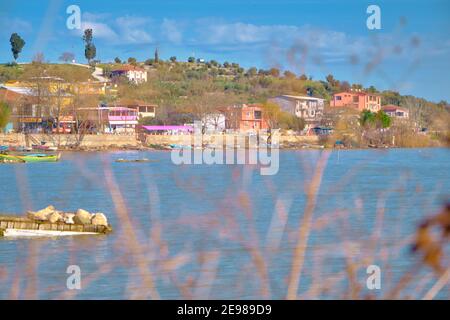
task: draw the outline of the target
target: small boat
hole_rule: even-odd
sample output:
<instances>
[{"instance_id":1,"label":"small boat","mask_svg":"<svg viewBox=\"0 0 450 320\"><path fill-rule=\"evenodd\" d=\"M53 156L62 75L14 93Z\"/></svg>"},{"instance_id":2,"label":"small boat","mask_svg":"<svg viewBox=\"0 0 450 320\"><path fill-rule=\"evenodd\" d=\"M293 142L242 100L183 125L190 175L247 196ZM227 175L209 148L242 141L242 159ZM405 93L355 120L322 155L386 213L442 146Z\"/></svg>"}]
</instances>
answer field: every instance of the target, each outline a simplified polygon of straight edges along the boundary
<instances>
[{"instance_id":1,"label":"small boat","mask_svg":"<svg viewBox=\"0 0 450 320\"><path fill-rule=\"evenodd\" d=\"M53 147L45 145L32 145L32 149L36 150L49 151L56 151L57 149L57 147Z\"/></svg>"},{"instance_id":2,"label":"small boat","mask_svg":"<svg viewBox=\"0 0 450 320\"><path fill-rule=\"evenodd\" d=\"M11 146L8 151L23 152L28 152L32 151L32 148L31 147L17 146Z\"/></svg>"},{"instance_id":3,"label":"small boat","mask_svg":"<svg viewBox=\"0 0 450 320\"><path fill-rule=\"evenodd\" d=\"M172 149L178 149L176 150L183 149L192 149L192 146L188 145L181 145L175 144L171 144L168 146Z\"/></svg>"},{"instance_id":4,"label":"small boat","mask_svg":"<svg viewBox=\"0 0 450 320\"><path fill-rule=\"evenodd\" d=\"M116 159L115 162L124 163L131 163L136 162L134 163L149 162L157 162L157 160L151 160L146 158L138 159L128 159L118 158L120 159Z\"/></svg>"},{"instance_id":5,"label":"small boat","mask_svg":"<svg viewBox=\"0 0 450 320\"><path fill-rule=\"evenodd\" d=\"M8 146L4 146L0 145L0 152L3 152L8 151L9 147Z\"/></svg>"},{"instance_id":6,"label":"small boat","mask_svg":"<svg viewBox=\"0 0 450 320\"><path fill-rule=\"evenodd\" d=\"M28 154L22 155L4 154L0 154L0 162L22 163L43 162L56 162L60 159L61 155L60 153L56 154Z\"/></svg>"}]
</instances>

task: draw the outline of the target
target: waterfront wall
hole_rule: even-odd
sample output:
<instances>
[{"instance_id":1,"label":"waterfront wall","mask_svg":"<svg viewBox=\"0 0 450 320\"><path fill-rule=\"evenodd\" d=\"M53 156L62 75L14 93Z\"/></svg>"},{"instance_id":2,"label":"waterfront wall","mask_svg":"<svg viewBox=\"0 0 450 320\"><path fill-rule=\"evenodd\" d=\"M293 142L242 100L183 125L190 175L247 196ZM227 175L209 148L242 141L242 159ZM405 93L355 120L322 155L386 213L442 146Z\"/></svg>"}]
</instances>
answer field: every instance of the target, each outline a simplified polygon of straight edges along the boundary
<instances>
[{"instance_id":1,"label":"waterfront wall","mask_svg":"<svg viewBox=\"0 0 450 320\"><path fill-rule=\"evenodd\" d=\"M33 134L27 135L20 133L13 133L11 134L0 134L0 145L19 146L30 146L34 144L39 144L44 140L48 146L55 146L63 149L78 148L94 149L99 148L132 148L139 147L143 145L168 145L172 144L183 145L189 145L194 143L193 136L173 135L147 135L141 136L139 140L135 135L114 135L110 134L90 135L81 136L72 134L60 134L56 135L42 134ZM318 144L318 136L279 136L279 142L281 145L286 144ZM218 142L220 138L226 138L228 142L234 138L237 142L238 135L231 134L219 135L210 134L203 136L203 144L214 144Z\"/></svg>"},{"instance_id":2,"label":"waterfront wall","mask_svg":"<svg viewBox=\"0 0 450 320\"><path fill-rule=\"evenodd\" d=\"M0 145L23 146L30 146L34 144L39 144L43 141L45 141L46 145L59 147L62 148L111 148L116 147L120 148L127 147L137 147L142 144L136 139L135 135L113 135L109 134L93 135L86 135L82 136L73 134L60 134L56 135L42 134L35 134L27 135L19 133L14 133L12 134L0 134Z\"/></svg>"},{"instance_id":3,"label":"waterfront wall","mask_svg":"<svg viewBox=\"0 0 450 320\"><path fill-rule=\"evenodd\" d=\"M193 136L171 135L146 135L145 141L147 145L164 145L175 144L179 145L194 144ZM315 144L319 141L317 136L289 136L279 136L279 143L282 144L292 143L299 144ZM203 144L215 144L219 139L224 138L228 141L238 138L238 135L231 134L221 135L207 134L203 136Z\"/></svg>"}]
</instances>

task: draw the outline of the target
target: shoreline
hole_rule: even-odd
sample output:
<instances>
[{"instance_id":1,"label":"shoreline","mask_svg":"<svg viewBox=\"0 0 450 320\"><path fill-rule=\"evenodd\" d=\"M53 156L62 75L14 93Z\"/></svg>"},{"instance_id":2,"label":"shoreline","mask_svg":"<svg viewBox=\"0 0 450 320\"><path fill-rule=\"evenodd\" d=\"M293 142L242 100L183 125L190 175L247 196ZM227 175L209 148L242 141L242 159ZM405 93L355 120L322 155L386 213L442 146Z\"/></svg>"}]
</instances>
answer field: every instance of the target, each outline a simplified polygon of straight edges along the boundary
<instances>
[{"instance_id":1,"label":"shoreline","mask_svg":"<svg viewBox=\"0 0 450 320\"><path fill-rule=\"evenodd\" d=\"M79 152L126 151L168 151L186 148L193 150L195 141L193 140L186 140L186 136L165 135L140 137L141 139L134 135L87 135L81 138L75 135L67 134L55 135L43 134L27 135L19 133L11 134L0 134L0 146L7 146L13 149L27 146L38 145L44 143L45 146L56 147L58 152L74 151ZM403 144L399 146L383 144L362 144L357 142L342 144L338 144L331 142L336 139L331 137L309 136L298 136L280 135L277 144L279 150L350 150L385 149L410 148L412 149L423 148L437 148L446 147L445 142L438 140L429 140L428 143L418 144L413 142L410 144ZM223 136L211 135L205 135L203 142L203 149L208 149L217 145L221 146ZM250 141L241 141L242 148L239 145L239 140L237 140L237 148L249 149L249 145ZM46 152L41 149L34 149L30 152ZM226 139L236 137L236 135L231 135ZM264 144L261 148L266 148Z\"/></svg>"},{"instance_id":2,"label":"shoreline","mask_svg":"<svg viewBox=\"0 0 450 320\"><path fill-rule=\"evenodd\" d=\"M131 148L127 147L89 148L70 148L58 149L57 152L61 152L66 153L73 152L88 153L103 152L108 153L113 152L136 151L153 151L170 152L174 150L197 150L192 148L180 149L172 149L168 147L161 146L160 148L154 147L143 146L141 147ZM341 147L337 148L333 147L280 147L276 149L283 151L298 151L325 150L344 151L348 151L375 150L404 149L436 149L447 148L443 145L441 146L431 146L409 147L402 147L396 146L373 148L375 147ZM208 148L210 147L205 147L201 150L207 150L212 148ZM256 148L241 148L247 150Z\"/></svg>"}]
</instances>

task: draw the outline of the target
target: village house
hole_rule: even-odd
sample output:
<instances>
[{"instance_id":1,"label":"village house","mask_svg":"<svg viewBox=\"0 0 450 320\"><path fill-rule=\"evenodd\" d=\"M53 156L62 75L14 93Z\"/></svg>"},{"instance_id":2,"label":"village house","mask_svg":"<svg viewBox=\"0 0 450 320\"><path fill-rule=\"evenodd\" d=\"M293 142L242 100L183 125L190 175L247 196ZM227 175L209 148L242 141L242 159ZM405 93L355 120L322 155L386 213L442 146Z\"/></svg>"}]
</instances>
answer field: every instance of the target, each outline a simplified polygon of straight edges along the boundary
<instances>
[{"instance_id":1,"label":"village house","mask_svg":"<svg viewBox=\"0 0 450 320\"><path fill-rule=\"evenodd\" d=\"M138 123L138 112L134 109L123 107L108 107L108 114L109 128L105 131L112 133L134 133L136 126Z\"/></svg>"},{"instance_id":2,"label":"village house","mask_svg":"<svg viewBox=\"0 0 450 320\"><path fill-rule=\"evenodd\" d=\"M244 104L239 106L232 106L220 109L225 114L225 128L229 130L245 132L255 132L264 129L268 129L268 122L264 119L262 106L259 104Z\"/></svg>"},{"instance_id":3,"label":"village house","mask_svg":"<svg viewBox=\"0 0 450 320\"><path fill-rule=\"evenodd\" d=\"M269 99L269 101L275 103L280 106L282 110L305 120L307 126L311 126L317 123L322 119L324 108L324 99L307 96L302 96L282 95L274 98Z\"/></svg>"},{"instance_id":4,"label":"village house","mask_svg":"<svg viewBox=\"0 0 450 320\"><path fill-rule=\"evenodd\" d=\"M378 112L381 108L381 97L378 95L365 92L357 90L359 91L348 91L334 94L330 104L331 107L347 107L354 108L360 111L367 110L374 112Z\"/></svg>"},{"instance_id":5,"label":"village house","mask_svg":"<svg viewBox=\"0 0 450 320\"><path fill-rule=\"evenodd\" d=\"M382 107L382 110L389 116L394 118L403 119L408 119L409 117L409 110L395 105L386 105Z\"/></svg>"},{"instance_id":6,"label":"village house","mask_svg":"<svg viewBox=\"0 0 450 320\"><path fill-rule=\"evenodd\" d=\"M121 76L126 76L127 79L131 82L138 84L142 83L147 82L147 71L142 68L136 66L128 65L123 65L111 71L111 75L110 76L112 79L117 78Z\"/></svg>"},{"instance_id":7,"label":"village house","mask_svg":"<svg viewBox=\"0 0 450 320\"><path fill-rule=\"evenodd\" d=\"M4 101L10 105L12 109L11 116L11 121L8 127L17 132L51 132L54 125L58 122L58 118L63 116L64 109L72 100L71 95L65 92L56 93L52 91L39 92L38 89L31 87L20 87L16 85L0 85L0 100Z\"/></svg>"},{"instance_id":8,"label":"village house","mask_svg":"<svg viewBox=\"0 0 450 320\"><path fill-rule=\"evenodd\" d=\"M127 99L123 98L114 103L115 108L116 107L120 107L132 109L136 111L138 115L138 119L149 118L154 118L156 115L156 111L157 105L144 102L144 101L132 99Z\"/></svg>"}]
</instances>

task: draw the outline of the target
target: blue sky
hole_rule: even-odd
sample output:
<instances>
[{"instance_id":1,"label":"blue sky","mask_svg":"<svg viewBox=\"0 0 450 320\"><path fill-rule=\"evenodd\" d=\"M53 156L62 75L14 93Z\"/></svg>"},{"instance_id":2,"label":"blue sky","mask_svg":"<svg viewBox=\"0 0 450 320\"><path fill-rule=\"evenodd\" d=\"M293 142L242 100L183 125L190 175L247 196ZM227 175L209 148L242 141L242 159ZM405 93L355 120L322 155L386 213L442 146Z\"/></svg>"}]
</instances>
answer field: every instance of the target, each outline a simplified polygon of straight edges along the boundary
<instances>
[{"instance_id":1,"label":"blue sky","mask_svg":"<svg viewBox=\"0 0 450 320\"><path fill-rule=\"evenodd\" d=\"M74 4L80 7L82 14L82 28L93 27L98 60L111 61L115 56L125 59L131 56L143 60L152 57L156 46L164 59L174 55L183 60L192 55L199 58L240 63L244 67L277 67L291 70L298 74L305 73L316 79L322 79L331 72L336 78L383 89L392 89L437 101L444 99L450 102L450 0L394 0L384 1L344 0L251 0L243 1L233 0L223 1L219 0L81 1L70 0L36 1L13 0L0 2L0 62L12 61L9 39L12 32L17 32L27 41L19 61L29 61L38 52L44 53L45 59L55 63L62 52L69 51L74 53L78 61L85 61L81 36L82 30L70 30L66 28L67 6ZM367 8L371 3L381 7L381 30L368 30L366 26Z\"/></svg>"}]
</instances>

